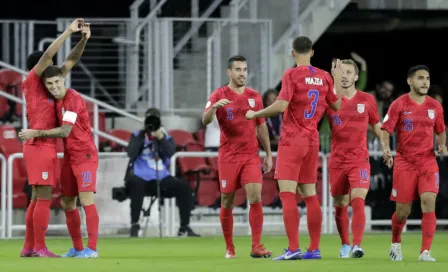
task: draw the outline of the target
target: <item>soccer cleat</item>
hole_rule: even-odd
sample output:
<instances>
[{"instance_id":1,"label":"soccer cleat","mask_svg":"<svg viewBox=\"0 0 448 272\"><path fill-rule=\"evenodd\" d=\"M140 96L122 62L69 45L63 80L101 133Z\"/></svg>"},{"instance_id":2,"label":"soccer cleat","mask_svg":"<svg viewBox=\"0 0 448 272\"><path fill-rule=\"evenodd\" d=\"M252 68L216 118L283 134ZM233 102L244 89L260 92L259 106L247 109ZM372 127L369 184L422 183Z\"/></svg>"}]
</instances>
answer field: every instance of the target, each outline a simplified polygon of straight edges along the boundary
<instances>
[{"instance_id":1,"label":"soccer cleat","mask_svg":"<svg viewBox=\"0 0 448 272\"><path fill-rule=\"evenodd\" d=\"M315 249L317 250L309 251L308 250L302 255L302 259L322 259L321 253L319 249Z\"/></svg>"},{"instance_id":2,"label":"soccer cleat","mask_svg":"<svg viewBox=\"0 0 448 272\"><path fill-rule=\"evenodd\" d=\"M250 256L253 258L269 258L272 256L272 252L271 252L265 248L264 247L263 245L260 245L252 247L252 250Z\"/></svg>"},{"instance_id":3,"label":"soccer cleat","mask_svg":"<svg viewBox=\"0 0 448 272\"><path fill-rule=\"evenodd\" d=\"M61 255L62 258L73 258L78 256L79 255L84 251L82 250L77 250L73 248L70 248L68 252L64 254Z\"/></svg>"},{"instance_id":4,"label":"soccer cleat","mask_svg":"<svg viewBox=\"0 0 448 272\"><path fill-rule=\"evenodd\" d=\"M97 250L93 250L87 247L79 254L79 255L74 258L98 258L99 256L98 252Z\"/></svg>"},{"instance_id":5,"label":"soccer cleat","mask_svg":"<svg viewBox=\"0 0 448 272\"><path fill-rule=\"evenodd\" d=\"M21 254L20 252L20 257L37 257L37 256L36 252L32 249L22 249Z\"/></svg>"},{"instance_id":6,"label":"soccer cleat","mask_svg":"<svg viewBox=\"0 0 448 272\"><path fill-rule=\"evenodd\" d=\"M343 244L340 250L340 253L339 257L342 258L349 258L351 249L351 246L346 244Z\"/></svg>"},{"instance_id":7,"label":"soccer cleat","mask_svg":"<svg viewBox=\"0 0 448 272\"><path fill-rule=\"evenodd\" d=\"M401 243L394 243L391 245L390 252L390 259L393 261L402 261L403 259L401 248Z\"/></svg>"},{"instance_id":8,"label":"soccer cleat","mask_svg":"<svg viewBox=\"0 0 448 272\"><path fill-rule=\"evenodd\" d=\"M53 253L46 248L39 250L34 253L36 253L36 257L51 258L60 258L60 256L56 254Z\"/></svg>"},{"instance_id":9,"label":"soccer cleat","mask_svg":"<svg viewBox=\"0 0 448 272\"><path fill-rule=\"evenodd\" d=\"M365 253L364 253L363 249L356 245L353 248L351 255L352 258L361 258L363 257Z\"/></svg>"},{"instance_id":10,"label":"soccer cleat","mask_svg":"<svg viewBox=\"0 0 448 272\"><path fill-rule=\"evenodd\" d=\"M229 259L237 257L236 256L235 249L227 249L226 251L225 258Z\"/></svg>"},{"instance_id":11,"label":"soccer cleat","mask_svg":"<svg viewBox=\"0 0 448 272\"><path fill-rule=\"evenodd\" d=\"M298 249L294 251L290 251L289 249L285 249L285 253L280 256L273 259L274 260L301 260L302 258L302 254L300 249Z\"/></svg>"},{"instance_id":12,"label":"soccer cleat","mask_svg":"<svg viewBox=\"0 0 448 272\"><path fill-rule=\"evenodd\" d=\"M427 262L435 262L436 260L435 258L431 257L430 252L431 251L425 250L420 254L420 255L418 259L418 261Z\"/></svg>"}]
</instances>

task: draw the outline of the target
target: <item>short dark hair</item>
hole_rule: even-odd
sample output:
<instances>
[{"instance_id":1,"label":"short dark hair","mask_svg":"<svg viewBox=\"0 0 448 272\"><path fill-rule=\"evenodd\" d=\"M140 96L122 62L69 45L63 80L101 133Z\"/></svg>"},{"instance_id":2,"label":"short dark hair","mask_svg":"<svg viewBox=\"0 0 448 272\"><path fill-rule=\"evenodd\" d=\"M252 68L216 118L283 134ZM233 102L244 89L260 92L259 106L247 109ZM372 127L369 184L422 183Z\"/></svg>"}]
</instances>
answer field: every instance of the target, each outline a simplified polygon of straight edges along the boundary
<instances>
[{"instance_id":1,"label":"short dark hair","mask_svg":"<svg viewBox=\"0 0 448 272\"><path fill-rule=\"evenodd\" d=\"M270 89L268 90L264 93L262 99L263 97L263 103L265 107L267 107L267 103L268 97L272 94L276 95L277 97L279 93L276 89Z\"/></svg>"},{"instance_id":2,"label":"short dark hair","mask_svg":"<svg viewBox=\"0 0 448 272\"><path fill-rule=\"evenodd\" d=\"M145 117L152 116L156 116L160 118L161 114L159 109L155 108L149 108L145 113Z\"/></svg>"},{"instance_id":3,"label":"short dark hair","mask_svg":"<svg viewBox=\"0 0 448 272\"><path fill-rule=\"evenodd\" d=\"M293 47L293 49L296 53L303 54L307 53L311 51L313 47L313 43L308 37L304 36L299 36L294 40L292 45Z\"/></svg>"},{"instance_id":4,"label":"short dark hair","mask_svg":"<svg viewBox=\"0 0 448 272\"><path fill-rule=\"evenodd\" d=\"M244 56L240 55L235 55L237 56L234 56L230 58L229 57L228 64L228 69L231 69L233 67L233 63L236 61L245 62L247 62L246 58Z\"/></svg>"},{"instance_id":5,"label":"short dark hair","mask_svg":"<svg viewBox=\"0 0 448 272\"><path fill-rule=\"evenodd\" d=\"M408 70L407 77L409 78L413 77L416 72L421 70L428 71L426 72L430 73L429 68L425 65L417 65L412 67Z\"/></svg>"},{"instance_id":6,"label":"short dark hair","mask_svg":"<svg viewBox=\"0 0 448 272\"><path fill-rule=\"evenodd\" d=\"M32 53L27 57L27 61L26 63L28 72L29 70L30 72L39 61L40 59L44 54L44 52L42 51L36 51Z\"/></svg>"},{"instance_id":7,"label":"short dark hair","mask_svg":"<svg viewBox=\"0 0 448 272\"><path fill-rule=\"evenodd\" d=\"M53 65L54 66L49 66L43 73L41 78L44 80L47 78L58 76L62 76L63 74L63 72L61 68Z\"/></svg>"}]
</instances>

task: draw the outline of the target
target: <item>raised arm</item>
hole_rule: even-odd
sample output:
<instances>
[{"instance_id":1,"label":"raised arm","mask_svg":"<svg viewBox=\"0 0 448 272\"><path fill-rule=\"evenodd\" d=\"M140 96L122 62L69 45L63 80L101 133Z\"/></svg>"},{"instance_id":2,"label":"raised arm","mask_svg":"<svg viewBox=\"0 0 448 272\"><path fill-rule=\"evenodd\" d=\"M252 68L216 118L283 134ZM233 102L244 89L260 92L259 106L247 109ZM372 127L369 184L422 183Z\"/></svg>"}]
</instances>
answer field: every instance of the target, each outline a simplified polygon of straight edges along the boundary
<instances>
[{"instance_id":1,"label":"raised arm","mask_svg":"<svg viewBox=\"0 0 448 272\"><path fill-rule=\"evenodd\" d=\"M82 37L81 39L77 44L71 51L61 68L63 72L63 76L65 77L72 69L80 59L83 53L88 40L91 36L90 25L89 23L85 23L81 28Z\"/></svg>"},{"instance_id":2,"label":"raised arm","mask_svg":"<svg viewBox=\"0 0 448 272\"><path fill-rule=\"evenodd\" d=\"M40 59L38 63L34 66L34 70L37 76L40 77L48 66L52 65L52 60L63 44L64 42L72 33L80 31L81 27L84 23L83 19L78 19L74 20L68 28L49 46Z\"/></svg>"}]
</instances>

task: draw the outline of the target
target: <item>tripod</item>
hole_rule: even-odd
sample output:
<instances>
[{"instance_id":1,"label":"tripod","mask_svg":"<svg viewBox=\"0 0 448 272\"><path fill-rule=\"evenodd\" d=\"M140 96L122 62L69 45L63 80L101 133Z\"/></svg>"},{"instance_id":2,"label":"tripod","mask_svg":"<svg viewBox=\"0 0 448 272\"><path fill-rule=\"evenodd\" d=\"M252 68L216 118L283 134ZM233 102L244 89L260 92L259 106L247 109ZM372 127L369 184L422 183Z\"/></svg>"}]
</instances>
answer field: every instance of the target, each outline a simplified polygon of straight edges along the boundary
<instances>
[{"instance_id":1,"label":"tripod","mask_svg":"<svg viewBox=\"0 0 448 272\"><path fill-rule=\"evenodd\" d=\"M145 226L144 236L146 236L147 226L148 228L150 214L152 206L155 202L155 201L157 197L158 201L159 231L159 236L161 239L163 235L162 232L162 215L161 206L163 202L162 203L161 191L161 187L160 185L161 181L159 177L159 144L157 139L155 139L155 153L156 155L154 159L155 159L155 170L157 186L157 195L155 199L154 197L151 197L150 203L148 208L147 209L143 209L143 216L147 218Z\"/></svg>"}]
</instances>

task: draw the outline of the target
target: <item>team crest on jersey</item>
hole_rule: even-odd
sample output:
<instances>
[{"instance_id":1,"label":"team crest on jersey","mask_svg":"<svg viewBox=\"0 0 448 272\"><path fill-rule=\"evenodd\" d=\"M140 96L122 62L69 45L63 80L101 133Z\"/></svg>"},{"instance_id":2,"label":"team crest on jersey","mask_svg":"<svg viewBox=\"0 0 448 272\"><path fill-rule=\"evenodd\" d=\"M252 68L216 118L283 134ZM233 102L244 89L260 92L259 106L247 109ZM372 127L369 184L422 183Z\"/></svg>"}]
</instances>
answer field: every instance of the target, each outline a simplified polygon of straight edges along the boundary
<instances>
[{"instance_id":1,"label":"team crest on jersey","mask_svg":"<svg viewBox=\"0 0 448 272\"><path fill-rule=\"evenodd\" d=\"M435 117L435 111L433 110L428 110L428 115L430 119L434 119Z\"/></svg>"},{"instance_id":2,"label":"team crest on jersey","mask_svg":"<svg viewBox=\"0 0 448 272\"><path fill-rule=\"evenodd\" d=\"M226 180L222 180L221 182L222 184L222 188L226 188L226 185L227 181Z\"/></svg>"},{"instance_id":3,"label":"team crest on jersey","mask_svg":"<svg viewBox=\"0 0 448 272\"><path fill-rule=\"evenodd\" d=\"M363 113L365 110L365 104L357 104L357 110L359 113Z\"/></svg>"},{"instance_id":4,"label":"team crest on jersey","mask_svg":"<svg viewBox=\"0 0 448 272\"><path fill-rule=\"evenodd\" d=\"M248 99L249 106L253 108L255 105L255 99Z\"/></svg>"},{"instance_id":5,"label":"team crest on jersey","mask_svg":"<svg viewBox=\"0 0 448 272\"><path fill-rule=\"evenodd\" d=\"M43 180L47 180L48 178L48 172L42 172L42 178Z\"/></svg>"}]
</instances>

